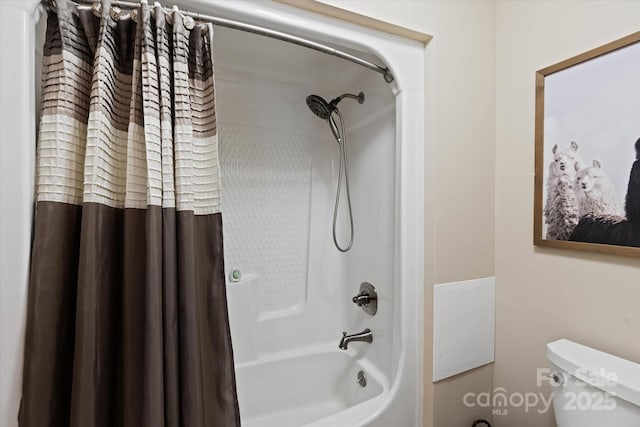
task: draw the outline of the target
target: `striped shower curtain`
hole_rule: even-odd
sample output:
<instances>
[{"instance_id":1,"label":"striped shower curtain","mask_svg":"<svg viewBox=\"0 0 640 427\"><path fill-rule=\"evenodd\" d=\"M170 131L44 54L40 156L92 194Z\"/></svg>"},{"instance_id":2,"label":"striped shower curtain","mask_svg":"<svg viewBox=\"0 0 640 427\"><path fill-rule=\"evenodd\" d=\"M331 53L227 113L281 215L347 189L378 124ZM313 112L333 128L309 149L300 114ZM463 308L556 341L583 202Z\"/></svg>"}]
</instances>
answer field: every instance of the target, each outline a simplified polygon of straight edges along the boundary
<instances>
[{"instance_id":1,"label":"striped shower curtain","mask_svg":"<svg viewBox=\"0 0 640 427\"><path fill-rule=\"evenodd\" d=\"M218 154L212 56L212 28L182 15L175 9L170 13L142 2L138 10L121 10L102 0L101 7L81 8L66 0L56 0L56 8L49 12L43 62L41 118L39 126L35 225L31 264L21 410L18 419L21 427L173 427L236 426L240 424L225 291Z\"/></svg>"}]
</instances>

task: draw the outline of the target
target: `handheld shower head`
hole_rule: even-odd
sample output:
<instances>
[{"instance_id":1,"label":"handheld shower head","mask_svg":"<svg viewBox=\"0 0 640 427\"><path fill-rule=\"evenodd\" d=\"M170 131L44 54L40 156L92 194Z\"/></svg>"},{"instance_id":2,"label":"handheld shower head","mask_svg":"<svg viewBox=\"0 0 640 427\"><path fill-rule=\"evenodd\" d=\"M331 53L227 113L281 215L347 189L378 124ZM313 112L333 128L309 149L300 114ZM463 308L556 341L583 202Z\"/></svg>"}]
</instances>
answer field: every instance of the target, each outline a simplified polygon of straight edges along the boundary
<instances>
[{"instance_id":1,"label":"handheld shower head","mask_svg":"<svg viewBox=\"0 0 640 427\"><path fill-rule=\"evenodd\" d=\"M328 121L332 132L337 141L341 142L342 139L336 123L335 122L332 116L333 111L337 109L336 107L328 103L321 97L317 95L310 95L306 98L306 102L309 108L315 115L324 120Z\"/></svg>"},{"instance_id":2,"label":"handheld shower head","mask_svg":"<svg viewBox=\"0 0 640 427\"><path fill-rule=\"evenodd\" d=\"M358 100L361 105L364 101L364 95L361 91L358 95L348 94L344 94L334 99L329 103L323 98L317 95L309 95L306 99L307 106L315 115L324 120L328 121L332 132L340 148L340 160L338 182L336 193L336 201L334 209L333 222L333 237L334 243L337 249L342 252L347 252L352 247L354 235L353 213L352 211L347 168L347 149L346 138L342 137L333 117L334 112L339 117L343 135L345 132L344 123L342 115L338 109L337 104L346 97ZM350 239L348 243L345 247L340 246L337 239L336 226L340 199L340 195L343 173L346 188L350 228Z\"/></svg>"},{"instance_id":3,"label":"handheld shower head","mask_svg":"<svg viewBox=\"0 0 640 427\"><path fill-rule=\"evenodd\" d=\"M332 116L332 112L337 111L337 105L342 99L347 98L356 99L359 104L363 104L365 96L363 92L361 92L357 95L351 94L344 94L335 98L329 103L323 98L318 95L309 95L306 99L307 106L315 115L324 120L328 121L332 132L337 141L341 142L342 138L337 126Z\"/></svg>"},{"instance_id":4,"label":"handheld shower head","mask_svg":"<svg viewBox=\"0 0 640 427\"><path fill-rule=\"evenodd\" d=\"M307 105L312 112L319 117L324 120L328 120L332 111L336 108L331 106L323 99L323 98L317 95L309 95L306 99Z\"/></svg>"},{"instance_id":5,"label":"handheld shower head","mask_svg":"<svg viewBox=\"0 0 640 427\"><path fill-rule=\"evenodd\" d=\"M365 99L365 93L361 92L356 95L352 94L344 94L339 96L328 102L323 98L318 95L310 95L306 98L306 102L311 111L319 117L327 121L331 115L331 113L337 109L337 105L342 99L347 98L356 99L359 104L363 104Z\"/></svg>"}]
</instances>

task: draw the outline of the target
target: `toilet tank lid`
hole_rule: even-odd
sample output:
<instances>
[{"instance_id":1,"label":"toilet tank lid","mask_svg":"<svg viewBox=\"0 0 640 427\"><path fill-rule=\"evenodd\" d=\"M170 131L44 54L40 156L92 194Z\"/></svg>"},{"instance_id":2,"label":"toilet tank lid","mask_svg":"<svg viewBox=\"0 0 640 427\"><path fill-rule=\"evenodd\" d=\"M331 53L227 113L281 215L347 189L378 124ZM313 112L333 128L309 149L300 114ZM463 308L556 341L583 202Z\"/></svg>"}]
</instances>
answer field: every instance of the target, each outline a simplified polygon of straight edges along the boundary
<instances>
[{"instance_id":1,"label":"toilet tank lid","mask_svg":"<svg viewBox=\"0 0 640 427\"><path fill-rule=\"evenodd\" d=\"M636 405L640 406L640 364L564 339L561 339L547 344L547 357L553 364L583 381Z\"/></svg>"}]
</instances>

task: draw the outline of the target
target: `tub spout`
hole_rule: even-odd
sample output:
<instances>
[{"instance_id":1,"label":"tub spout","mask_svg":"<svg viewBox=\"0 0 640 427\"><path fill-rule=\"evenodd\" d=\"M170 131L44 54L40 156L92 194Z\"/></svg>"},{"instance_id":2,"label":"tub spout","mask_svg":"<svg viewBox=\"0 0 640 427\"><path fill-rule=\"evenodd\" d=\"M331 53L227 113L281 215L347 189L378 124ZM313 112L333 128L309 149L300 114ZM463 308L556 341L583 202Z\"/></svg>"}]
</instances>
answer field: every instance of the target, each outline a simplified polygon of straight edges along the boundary
<instances>
[{"instance_id":1,"label":"tub spout","mask_svg":"<svg viewBox=\"0 0 640 427\"><path fill-rule=\"evenodd\" d=\"M338 347L342 350L347 350L349 342L357 341L371 343L373 340L373 335L371 330L367 328L361 332L355 334L349 335L344 331Z\"/></svg>"}]
</instances>

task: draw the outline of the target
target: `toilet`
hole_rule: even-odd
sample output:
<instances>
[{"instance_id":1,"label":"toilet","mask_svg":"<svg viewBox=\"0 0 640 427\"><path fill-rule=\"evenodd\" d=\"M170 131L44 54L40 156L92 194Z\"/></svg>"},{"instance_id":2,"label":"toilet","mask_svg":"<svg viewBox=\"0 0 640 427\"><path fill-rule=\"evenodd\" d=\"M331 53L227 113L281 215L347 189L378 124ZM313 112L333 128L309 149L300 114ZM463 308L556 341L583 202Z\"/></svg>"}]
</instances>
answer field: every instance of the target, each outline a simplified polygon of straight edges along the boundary
<instances>
[{"instance_id":1,"label":"toilet","mask_svg":"<svg viewBox=\"0 0 640 427\"><path fill-rule=\"evenodd\" d=\"M547 356L551 364L551 379L553 387L553 406L558 427L640 427L640 364L564 339L547 344Z\"/></svg>"}]
</instances>

